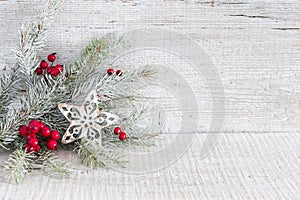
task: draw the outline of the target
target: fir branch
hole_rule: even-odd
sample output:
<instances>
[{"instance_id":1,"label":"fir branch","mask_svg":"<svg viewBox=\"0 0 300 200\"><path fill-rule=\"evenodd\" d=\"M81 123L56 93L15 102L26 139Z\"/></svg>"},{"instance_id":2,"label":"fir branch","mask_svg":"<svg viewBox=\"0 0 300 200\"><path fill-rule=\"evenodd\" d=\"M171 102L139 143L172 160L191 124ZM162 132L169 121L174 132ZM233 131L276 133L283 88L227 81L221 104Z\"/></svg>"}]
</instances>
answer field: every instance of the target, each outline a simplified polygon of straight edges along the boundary
<instances>
[{"instance_id":1,"label":"fir branch","mask_svg":"<svg viewBox=\"0 0 300 200\"><path fill-rule=\"evenodd\" d=\"M143 105L135 105L133 111L127 116L122 118L122 120L119 125L127 133L127 137L125 141L122 141L116 138L113 132L113 128L109 127L103 130L102 138L103 146L112 147L145 146L151 146L155 145L158 134L154 127L150 126L145 128L138 125L139 120L140 121L147 116L145 116L149 108L150 107L146 104L141 104Z\"/></svg>"},{"instance_id":2,"label":"fir branch","mask_svg":"<svg viewBox=\"0 0 300 200\"><path fill-rule=\"evenodd\" d=\"M49 176L59 178L64 178L69 177L72 172L70 169L69 165L59 160L54 156L52 152L48 150L44 150L38 153L28 153L21 147L13 152L9 157L4 168L9 171L12 178L18 183L33 169L38 169L43 168L45 173Z\"/></svg>"},{"instance_id":3,"label":"fir branch","mask_svg":"<svg viewBox=\"0 0 300 200\"><path fill-rule=\"evenodd\" d=\"M55 108L56 107L58 102L64 97L57 94L55 95L57 89L61 86L64 79L64 77L59 77L59 78L55 80L50 76L46 76L42 79L33 79L33 85L35 86L28 88L28 89L25 95L21 100L21 105L20 112L22 113L22 117L24 118L31 119L36 119L51 111L51 109Z\"/></svg>"},{"instance_id":4,"label":"fir branch","mask_svg":"<svg viewBox=\"0 0 300 200\"><path fill-rule=\"evenodd\" d=\"M54 109L45 115L41 116L43 117L38 118L38 120L42 121L50 127L52 128L50 129L54 129L60 132L60 133L64 133L67 129L69 126L69 122L63 115L59 109L56 108Z\"/></svg>"},{"instance_id":5,"label":"fir branch","mask_svg":"<svg viewBox=\"0 0 300 200\"><path fill-rule=\"evenodd\" d=\"M11 145L18 136L18 135L16 132L16 128L14 125L19 125L21 120L20 120L18 111L14 110L11 114L12 115L8 115L1 119L0 120L0 148L7 149L7 150L9 149L9 145Z\"/></svg>"},{"instance_id":6,"label":"fir branch","mask_svg":"<svg viewBox=\"0 0 300 200\"><path fill-rule=\"evenodd\" d=\"M150 147L156 145L159 134L155 133L150 134L149 132L143 131L133 131L125 132L128 134L127 139L123 141L118 139L113 133L113 129L109 129L105 129L103 132L102 136L102 145L107 148L117 148L134 147L141 146L146 147L144 146Z\"/></svg>"},{"instance_id":7,"label":"fir branch","mask_svg":"<svg viewBox=\"0 0 300 200\"><path fill-rule=\"evenodd\" d=\"M27 173L28 175L30 168L31 170L31 163L33 158L34 158L32 154L27 153L25 150L21 149L16 149L9 157L9 158L4 167L4 168L10 172L12 178L18 183L24 178Z\"/></svg>"},{"instance_id":8,"label":"fir branch","mask_svg":"<svg viewBox=\"0 0 300 200\"><path fill-rule=\"evenodd\" d=\"M122 120L121 125L123 127L126 129L128 129L132 127L132 126L136 124L136 123L147 111L149 107L149 105L147 104L141 104L143 105L135 106L134 105L134 109L131 113L127 118Z\"/></svg>"},{"instance_id":9,"label":"fir branch","mask_svg":"<svg viewBox=\"0 0 300 200\"><path fill-rule=\"evenodd\" d=\"M34 71L37 65L37 51L41 50L44 46L45 41L46 37L46 33L49 28L51 23L53 20L54 15L58 9L57 0L48 0L45 8L40 18L37 22L31 22L21 26L20 33L19 47L16 52L17 65L19 70L23 73L31 76Z\"/></svg>"},{"instance_id":10,"label":"fir branch","mask_svg":"<svg viewBox=\"0 0 300 200\"><path fill-rule=\"evenodd\" d=\"M36 164L40 166L39 168L41 168L43 164L49 161L53 155L54 155L52 151L48 150L46 150L42 149L41 151L37 153L36 159L34 160L34 164Z\"/></svg>"},{"instance_id":11,"label":"fir branch","mask_svg":"<svg viewBox=\"0 0 300 200\"><path fill-rule=\"evenodd\" d=\"M92 89L93 89L101 77L99 76L99 72L102 70L98 68L101 64L104 65L106 64L105 60L109 60L108 58L113 55L114 52L119 45L122 41L122 37L116 36L107 36L100 39L95 39L91 40L89 44L85 48L82 53L80 58L74 65L77 69L77 74L80 74L74 82L69 89L72 91L72 99L80 98L82 96L88 93Z\"/></svg>"},{"instance_id":12,"label":"fir branch","mask_svg":"<svg viewBox=\"0 0 300 200\"><path fill-rule=\"evenodd\" d=\"M0 78L0 118L2 118L7 114L9 109L8 108L12 101L15 97L17 93L17 89L15 86L18 81L16 70L14 70L9 74L1 75Z\"/></svg>"},{"instance_id":13,"label":"fir branch","mask_svg":"<svg viewBox=\"0 0 300 200\"><path fill-rule=\"evenodd\" d=\"M99 104L107 104L107 102L112 101L119 99L125 99L129 97L133 99L139 96L137 90L153 81L157 73L155 69L148 65L139 67L131 68L126 71L120 76L114 74L109 77L106 73L97 84L97 92L99 95L103 95L103 97L99 99Z\"/></svg>"},{"instance_id":14,"label":"fir branch","mask_svg":"<svg viewBox=\"0 0 300 200\"><path fill-rule=\"evenodd\" d=\"M98 65L102 61L103 57L107 55L108 53L108 49L107 51L108 46L108 42L103 38L99 39L95 38L96 39L92 39L82 52L80 59L74 64L77 66L86 66L86 68L82 67L80 67L80 70L83 71L90 71L91 66L93 67Z\"/></svg>"},{"instance_id":15,"label":"fir branch","mask_svg":"<svg viewBox=\"0 0 300 200\"><path fill-rule=\"evenodd\" d=\"M40 169L42 168L46 174L47 175L52 177L61 178L66 178L70 176L72 172L70 169L70 165L57 159L57 156L54 156L54 154L52 151L48 150L41 150L41 151L35 154L32 155L34 155L34 159L31 164L32 169Z\"/></svg>"},{"instance_id":16,"label":"fir branch","mask_svg":"<svg viewBox=\"0 0 300 200\"><path fill-rule=\"evenodd\" d=\"M69 165L59 160L55 157L53 157L46 162L44 162L44 172L49 176L57 178L66 178L70 176L72 172Z\"/></svg>"},{"instance_id":17,"label":"fir branch","mask_svg":"<svg viewBox=\"0 0 300 200\"><path fill-rule=\"evenodd\" d=\"M118 156L109 151L105 150L95 142L90 140L84 139L83 139L76 143L78 144L75 150L76 151L77 151L79 156L84 164L91 168L96 169L103 167L107 167L114 166L124 167L124 164L127 162L120 159L124 156Z\"/></svg>"},{"instance_id":18,"label":"fir branch","mask_svg":"<svg viewBox=\"0 0 300 200\"><path fill-rule=\"evenodd\" d=\"M147 147L154 146L156 144L157 140L158 134L141 134L137 136L131 135L127 137L125 143L123 141L123 145L134 146L149 146ZM121 141L118 141L117 144L119 145Z\"/></svg>"}]
</instances>

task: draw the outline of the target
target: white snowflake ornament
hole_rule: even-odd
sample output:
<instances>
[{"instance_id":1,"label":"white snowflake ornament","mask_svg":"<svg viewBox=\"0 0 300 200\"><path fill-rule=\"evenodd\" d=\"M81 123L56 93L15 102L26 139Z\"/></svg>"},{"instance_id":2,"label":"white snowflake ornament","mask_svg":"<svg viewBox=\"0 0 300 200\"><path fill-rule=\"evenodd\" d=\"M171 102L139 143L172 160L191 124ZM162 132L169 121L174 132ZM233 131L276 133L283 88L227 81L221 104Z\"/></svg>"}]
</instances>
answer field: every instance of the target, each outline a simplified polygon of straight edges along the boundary
<instances>
[{"instance_id":1,"label":"white snowflake ornament","mask_svg":"<svg viewBox=\"0 0 300 200\"><path fill-rule=\"evenodd\" d=\"M117 115L111 113L105 112L100 111L98 107L98 99L96 90L92 90L84 101L80 107L65 103L58 104L59 109L68 120L70 123L70 125L62 139L62 143L65 144L69 143L81 138L85 137L91 140L97 140L101 146L101 130L104 128L113 124L116 124L119 119Z\"/></svg>"}]
</instances>

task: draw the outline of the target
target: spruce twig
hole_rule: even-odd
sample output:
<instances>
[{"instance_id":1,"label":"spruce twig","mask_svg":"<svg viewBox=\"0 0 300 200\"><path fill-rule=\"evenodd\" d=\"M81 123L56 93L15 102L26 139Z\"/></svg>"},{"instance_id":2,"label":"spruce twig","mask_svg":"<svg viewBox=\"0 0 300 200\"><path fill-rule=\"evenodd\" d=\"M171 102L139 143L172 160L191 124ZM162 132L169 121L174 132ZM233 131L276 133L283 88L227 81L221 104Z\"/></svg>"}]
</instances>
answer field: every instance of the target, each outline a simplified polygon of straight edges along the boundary
<instances>
[{"instance_id":1,"label":"spruce twig","mask_svg":"<svg viewBox=\"0 0 300 200\"><path fill-rule=\"evenodd\" d=\"M38 169L43 168L46 175L53 177L60 178L64 178L69 177L72 172L70 169L69 165L59 160L54 156L52 152L48 150L44 150L36 154L34 153L28 153L21 147L13 152L9 157L8 161L6 161L6 165L3 167L8 171L9 171L12 178L17 184L33 169Z\"/></svg>"},{"instance_id":2,"label":"spruce twig","mask_svg":"<svg viewBox=\"0 0 300 200\"><path fill-rule=\"evenodd\" d=\"M57 157L52 155L47 159L48 160L43 162L44 168L44 172L49 176L57 178L68 178L72 173L72 171L70 165L57 159Z\"/></svg>"},{"instance_id":3,"label":"spruce twig","mask_svg":"<svg viewBox=\"0 0 300 200\"><path fill-rule=\"evenodd\" d=\"M130 95L137 94L137 90L150 83L154 80L154 78L156 75L156 71L152 66L146 65L144 66L143 66L132 68L127 69L121 76L114 74L110 76L109 77L106 73L97 84L97 91L98 93L103 95L104 96L100 99L100 103L122 98L127 97Z\"/></svg>"},{"instance_id":4,"label":"spruce twig","mask_svg":"<svg viewBox=\"0 0 300 200\"><path fill-rule=\"evenodd\" d=\"M9 157L9 158L4 167L6 170L10 171L11 177L18 183L24 178L26 174L28 174L31 168L31 163L33 158L34 158L32 154L27 153L25 150L21 149L16 149Z\"/></svg>"},{"instance_id":5,"label":"spruce twig","mask_svg":"<svg viewBox=\"0 0 300 200\"><path fill-rule=\"evenodd\" d=\"M148 111L149 107L149 105L147 104L141 104L143 105L135 106L134 109L126 119L122 119L124 120L121 122L121 126L126 127L124 128L128 129L132 128L141 117Z\"/></svg>"},{"instance_id":6,"label":"spruce twig","mask_svg":"<svg viewBox=\"0 0 300 200\"><path fill-rule=\"evenodd\" d=\"M102 70L98 67L102 64L103 65L105 64L105 60L109 60L109 56L112 56L115 50L120 44L122 41L122 37L114 36L116 37L106 37L99 39L94 39L86 46L81 55L80 59L76 62L74 66L78 68L77 73L80 74L71 86L70 91L72 91L71 99L75 99L80 98L83 94L87 94L91 89L93 89L100 80L99 72Z\"/></svg>"},{"instance_id":7,"label":"spruce twig","mask_svg":"<svg viewBox=\"0 0 300 200\"><path fill-rule=\"evenodd\" d=\"M18 81L17 73L15 69L13 69L11 73L7 75L8 74L2 75L0 77L0 118L2 118L7 114L9 109L8 108L15 97L17 92L17 88L15 86Z\"/></svg>"},{"instance_id":8,"label":"spruce twig","mask_svg":"<svg viewBox=\"0 0 300 200\"><path fill-rule=\"evenodd\" d=\"M32 75L37 65L38 60L37 57L37 51L41 50L44 46L46 38L46 34L53 20L54 16L57 11L59 7L56 0L48 0L45 8L39 20L28 23L22 25L20 31L20 35L19 46L16 52L17 66L20 71L28 76ZM30 84L30 82L27 83Z\"/></svg>"},{"instance_id":9,"label":"spruce twig","mask_svg":"<svg viewBox=\"0 0 300 200\"><path fill-rule=\"evenodd\" d=\"M41 166L46 174L46 175L57 178L66 178L70 176L72 172L70 165L66 163L61 161L56 157L52 151L48 150L44 150L40 152L39 152L36 159L34 160L34 164L37 164Z\"/></svg>"},{"instance_id":10,"label":"spruce twig","mask_svg":"<svg viewBox=\"0 0 300 200\"><path fill-rule=\"evenodd\" d=\"M81 139L81 140L77 142L77 146L75 150L76 151L77 151L79 156L84 164L89 167L93 169L97 169L103 167L109 167L113 166L124 167L124 166L126 162L120 159L124 156L118 156L115 154L104 149L95 142L91 140L83 139Z\"/></svg>"},{"instance_id":11,"label":"spruce twig","mask_svg":"<svg viewBox=\"0 0 300 200\"><path fill-rule=\"evenodd\" d=\"M141 146L151 146L155 145L158 134L159 133L154 133L156 132L155 127L151 127L143 128L138 125L139 120L140 121L147 116L145 116L149 108L149 106L144 104L140 105L135 105L133 110L128 116L124 117L119 125L128 135L125 141L118 140L114 135L112 127L107 128L104 130L104 134L102 134L103 146L112 147L116 147Z\"/></svg>"}]
</instances>

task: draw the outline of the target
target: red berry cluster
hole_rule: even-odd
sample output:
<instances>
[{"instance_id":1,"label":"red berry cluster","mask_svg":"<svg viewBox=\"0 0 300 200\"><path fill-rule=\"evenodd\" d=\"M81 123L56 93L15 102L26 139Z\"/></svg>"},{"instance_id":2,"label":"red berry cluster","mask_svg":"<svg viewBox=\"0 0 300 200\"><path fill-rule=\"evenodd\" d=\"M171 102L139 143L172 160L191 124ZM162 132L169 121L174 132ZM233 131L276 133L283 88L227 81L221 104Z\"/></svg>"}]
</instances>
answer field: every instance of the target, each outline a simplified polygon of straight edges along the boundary
<instances>
[{"instance_id":1,"label":"red berry cluster","mask_svg":"<svg viewBox=\"0 0 300 200\"><path fill-rule=\"evenodd\" d=\"M125 132L122 131L120 127L115 127L114 129L114 133L117 135L119 135L119 139L124 141L125 139L126 141L126 136L127 136Z\"/></svg>"},{"instance_id":2,"label":"red berry cluster","mask_svg":"<svg viewBox=\"0 0 300 200\"><path fill-rule=\"evenodd\" d=\"M50 150L54 150L57 146L57 141L60 137L60 133L56 130L52 130L44 124L44 123L37 120L31 120L28 125L28 126L24 125L20 126L19 130L19 134L26 137L27 144L25 146L25 150L28 152L36 152L40 151L41 147L40 148L40 143L45 143L48 149ZM43 140L47 139L47 141Z\"/></svg>"},{"instance_id":3,"label":"red berry cluster","mask_svg":"<svg viewBox=\"0 0 300 200\"><path fill-rule=\"evenodd\" d=\"M109 68L108 70L107 68L107 73L109 76L113 74L115 72L113 68ZM124 73L119 69L117 70L116 71L116 75L120 76Z\"/></svg>"},{"instance_id":4,"label":"red berry cluster","mask_svg":"<svg viewBox=\"0 0 300 200\"><path fill-rule=\"evenodd\" d=\"M53 66L53 63L56 59L56 53L49 54L47 58L50 63L51 61L51 66L49 66L47 62L44 60L41 61L40 65L35 71L37 75L42 75L44 71L49 74L55 77L59 75L63 70L63 66L59 64L58 64L55 66Z\"/></svg>"}]
</instances>

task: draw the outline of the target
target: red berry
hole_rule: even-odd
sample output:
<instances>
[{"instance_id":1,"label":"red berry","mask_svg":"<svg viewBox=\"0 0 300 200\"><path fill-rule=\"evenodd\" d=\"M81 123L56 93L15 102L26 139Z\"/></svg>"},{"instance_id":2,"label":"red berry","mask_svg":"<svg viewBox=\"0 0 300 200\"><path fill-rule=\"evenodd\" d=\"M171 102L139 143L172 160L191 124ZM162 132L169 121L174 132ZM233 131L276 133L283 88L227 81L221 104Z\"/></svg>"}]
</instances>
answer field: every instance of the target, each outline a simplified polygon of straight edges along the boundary
<instances>
[{"instance_id":1,"label":"red berry","mask_svg":"<svg viewBox=\"0 0 300 200\"><path fill-rule=\"evenodd\" d=\"M57 69L53 68L52 69L50 74L53 76L58 76L59 72Z\"/></svg>"},{"instance_id":2,"label":"red berry","mask_svg":"<svg viewBox=\"0 0 300 200\"><path fill-rule=\"evenodd\" d=\"M116 72L116 76L117 75L121 76L123 73L121 70L117 70Z\"/></svg>"},{"instance_id":3,"label":"red berry","mask_svg":"<svg viewBox=\"0 0 300 200\"><path fill-rule=\"evenodd\" d=\"M48 63L44 60L42 62L41 60L40 67L42 69L46 69L48 67Z\"/></svg>"},{"instance_id":4,"label":"red berry","mask_svg":"<svg viewBox=\"0 0 300 200\"><path fill-rule=\"evenodd\" d=\"M49 67L48 67L46 71L47 71L48 74L52 74L51 73L54 68L51 66Z\"/></svg>"},{"instance_id":5,"label":"red berry","mask_svg":"<svg viewBox=\"0 0 300 200\"><path fill-rule=\"evenodd\" d=\"M42 75L43 73L43 72L42 68L37 68L35 71L37 75Z\"/></svg>"},{"instance_id":6,"label":"red berry","mask_svg":"<svg viewBox=\"0 0 300 200\"><path fill-rule=\"evenodd\" d=\"M51 72L51 75L55 77L59 75L60 71L58 69L54 68L53 68Z\"/></svg>"},{"instance_id":7,"label":"red berry","mask_svg":"<svg viewBox=\"0 0 300 200\"><path fill-rule=\"evenodd\" d=\"M53 140L49 140L47 143L47 148L51 150L55 150L55 149L57 146L57 141Z\"/></svg>"},{"instance_id":8,"label":"red berry","mask_svg":"<svg viewBox=\"0 0 300 200\"><path fill-rule=\"evenodd\" d=\"M36 152L40 151L41 147L38 145L36 146L35 147L35 151L38 151Z\"/></svg>"},{"instance_id":9,"label":"red berry","mask_svg":"<svg viewBox=\"0 0 300 200\"><path fill-rule=\"evenodd\" d=\"M60 137L60 133L58 131L54 130L52 132L51 130L50 138L57 141L57 139L58 141Z\"/></svg>"},{"instance_id":10,"label":"red berry","mask_svg":"<svg viewBox=\"0 0 300 200\"><path fill-rule=\"evenodd\" d=\"M30 139L35 138L36 138L36 134L32 133L29 133L26 137L27 143Z\"/></svg>"},{"instance_id":11,"label":"red berry","mask_svg":"<svg viewBox=\"0 0 300 200\"><path fill-rule=\"evenodd\" d=\"M60 72L64 71L63 70L63 66L59 64L58 63L55 67L55 69L59 71Z\"/></svg>"},{"instance_id":12,"label":"red berry","mask_svg":"<svg viewBox=\"0 0 300 200\"><path fill-rule=\"evenodd\" d=\"M39 125L32 125L30 126L29 127L29 132L33 134L34 134L38 133L40 128L39 129Z\"/></svg>"},{"instance_id":13,"label":"red berry","mask_svg":"<svg viewBox=\"0 0 300 200\"><path fill-rule=\"evenodd\" d=\"M116 135L119 135L122 131L120 127L115 127L114 132Z\"/></svg>"},{"instance_id":14,"label":"red berry","mask_svg":"<svg viewBox=\"0 0 300 200\"><path fill-rule=\"evenodd\" d=\"M33 125L34 126L39 126L40 124L40 122L38 120L34 119L29 122L29 127Z\"/></svg>"},{"instance_id":15,"label":"red berry","mask_svg":"<svg viewBox=\"0 0 300 200\"><path fill-rule=\"evenodd\" d=\"M27 136L29 132L29 130L28 126L24 125L22 125L19 129L19 133L20 135Z\"/></svg>"},{"instance_id":16,"label":"red berry","mask_svg":"<svg viewBox=\"0 0 300 200\"><path fill-rule=\"evenodd\" d=\"M112 75L114 73L114 69L113 68L109 68L107 71L107 72L108 75Z\"/></svg>"},{"instance_id":17,"label":"red berry","mask_svg":"<svg viewBox=\"0 0 300 200\"><path fill-rule=\"evenodd\" d=\"M28 144L33 147L36 147L37 146L39 142L37 138L32 138L28 140Z\"/></svg>"},{"instance_id":18,"label":"red berry","mask_svg":"<svg viewBox=\"0 0 300 200\"><path fill-rule=\"evenodd\" d=\"M126 140L126 133L125 132L121 132L119 136L119 139L122 140Z\"/></svg>"},{"instance_id":19,"label":"red berry","mask_svg":"<svg viewBox=\"0 0 300 200\"><path fill-rule=\"evenodd\" d=\"M37 120L31 120L29 123L28 128L29 126L29 132L32 133L36 134L40 129L40 122Z\"/></svg>"},{"instance_id":20,"label":"red berry","mask_svg":"<svg viewBox=\"0 0 300 200\"><path fill-rule=\"evenodd\" d=\"M48 55L48 57L47 57L49 62L54 62L56 58L55 54L56 56L56 53L51 53L53 54Z\"/></svg>"},{"instance_id":21,"label":"red berry","mask_svg":"<svg viewBox=\"0 0 300 200\"><path fill-rule=\"evenodd\" d=\"M40 130L45 127L45 124L43 122L39 122L39 124Z\"/></svg>"},{"instance_id":22,"label":"red berry","mask_svg":"<svg viewBox=\"0 0 300 200\"><path fill-rule=\"evenodd\" d=\"M49 127L46 126L40 129L40 134L44 137L49 137L51 132Z\"/></svg>"}]
</instances>

